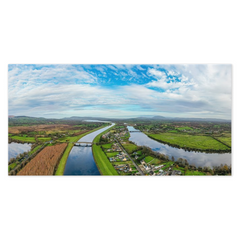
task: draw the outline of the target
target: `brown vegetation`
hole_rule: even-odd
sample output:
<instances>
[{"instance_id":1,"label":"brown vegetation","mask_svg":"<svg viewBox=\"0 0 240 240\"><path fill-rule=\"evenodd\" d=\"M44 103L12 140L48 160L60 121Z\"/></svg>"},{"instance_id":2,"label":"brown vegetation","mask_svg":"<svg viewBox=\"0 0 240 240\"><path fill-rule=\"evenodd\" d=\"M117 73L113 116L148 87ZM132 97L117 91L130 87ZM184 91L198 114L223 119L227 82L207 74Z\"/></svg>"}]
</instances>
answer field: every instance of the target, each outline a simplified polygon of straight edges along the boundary
<instances>
[{"instance_id":1,"label":"brown vegetation","mask_svg":"<svg viewBox=\"0 0 240 240\"><path fill-rule=\"evenodd\" d=\"M12 134L17 134L25 132L34 132L45 131L52 132L61 131L65 131L71 129L76 129L73 126L64 124L55 124L47 125L41 124L43 125L24 126L17 126L9 127L9 133Z\"/></svg>"},{"instance_id":2,"label":"brown vegetation","mask_svg":"<svg viewBox=\"0 0 240 240\"><path fill-rule=\"evenodd\" d=\"M17 175L53 175L65 149L67 147L67 143L63 143L57 145L45 147L42 151L27 164L23 169L19 171Z\"/></svg>"}]
</instances>

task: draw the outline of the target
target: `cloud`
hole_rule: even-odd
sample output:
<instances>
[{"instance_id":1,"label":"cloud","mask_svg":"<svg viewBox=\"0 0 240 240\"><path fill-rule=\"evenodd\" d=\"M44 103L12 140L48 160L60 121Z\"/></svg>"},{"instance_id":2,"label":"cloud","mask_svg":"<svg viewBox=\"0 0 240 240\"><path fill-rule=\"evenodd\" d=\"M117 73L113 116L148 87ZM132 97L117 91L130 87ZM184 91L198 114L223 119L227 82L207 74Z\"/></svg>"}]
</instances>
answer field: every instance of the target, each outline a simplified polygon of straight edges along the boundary
<instances>
[{"instance_id":1,"label":"cloud","mask_svg":"<svg viewBox=\"0 0 240 240\"><path fill-rule=\"evenodd\" d=\"M88 114L88 116L97 116L96 113L102 116L117 117L145 115L155 115L191 117L216 117L228 119L231 118L231 65L140 65L110 65L22 65L9 65L9 114L14 115L46 116L57 117Z\"/></svg>"}]
</instances>

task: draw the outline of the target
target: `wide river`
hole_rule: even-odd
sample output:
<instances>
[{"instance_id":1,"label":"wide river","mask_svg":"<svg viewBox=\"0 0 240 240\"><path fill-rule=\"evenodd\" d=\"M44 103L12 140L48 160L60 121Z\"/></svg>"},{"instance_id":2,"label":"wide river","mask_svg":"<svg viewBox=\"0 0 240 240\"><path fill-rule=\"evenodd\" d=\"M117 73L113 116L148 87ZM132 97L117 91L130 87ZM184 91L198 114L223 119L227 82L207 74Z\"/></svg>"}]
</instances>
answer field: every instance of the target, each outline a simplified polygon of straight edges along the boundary
<instances>
[{"instance_id":1,"label":"wide river","mask_svg":"<svg viewBox=\"0 0 240 240\"><path fill-rule=\"evenodd\" d=\"M171 159L173 155L176 161L178 158L186 158L189 164L193 164L197 167L201 166L202 167L207 166L209 167L218 166L222 164L226 164L230 166L231 164L231 153L224 153L220 154L216 153L207 153L191 151L186 151L183 149L175 148L170 146L166 144L161 143L150 138L146 135L143 133L139 131L139 132L130 132L130 136L129 140L135 143L136 145L141 146L145 146L149 147L154 151L160 152L164 154L169 156L170 160ZM128 126L128 130L131 131L138 131L134 127L130 126Z\"/></svg>"},{"instance_id":2,"label":"wide river","mask_svg":"<svg viewBox=\"0 0 240 240\"><path fill-rule=\"evenodd\" d=\"M100 175L100 174L97 167L93 157L92 151L92 147L82 147L74 146L69 154L65 168L64 175ZM78 142L92 142L97 135L108 129L114 125L116 124L112 123L111 125L91 133L81 138Z\"/></svg>"}]
</instances>

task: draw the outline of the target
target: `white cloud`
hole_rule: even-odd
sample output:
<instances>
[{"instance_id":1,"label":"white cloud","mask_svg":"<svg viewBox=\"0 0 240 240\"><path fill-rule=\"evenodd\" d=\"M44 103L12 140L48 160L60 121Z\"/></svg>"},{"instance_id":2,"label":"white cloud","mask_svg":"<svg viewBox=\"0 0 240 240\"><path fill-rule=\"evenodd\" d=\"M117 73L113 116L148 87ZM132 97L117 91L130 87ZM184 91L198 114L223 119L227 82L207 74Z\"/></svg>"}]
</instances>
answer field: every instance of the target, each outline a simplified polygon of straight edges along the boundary
<instances>
[{"instance_id":1,"label":"white cloud","mask_svg":"<svg viewBox=\"0 0 240 240\"><path fill-rule=\"evenodd\" d=\"M31 67L26 68L20 65L15 67L9 71L9 113L15 115L45 116L65 116L89 114L94 116L98 113L102 116L114 117L140 115L146 114L151 115L157 115L174 116L179 115L191 117L201 115L207 117L231 118L231 66L227 65L189 65L159 66L166 69L166 73L157 68L150 68L147 73L156 79L144 85L133 84L112 88L104 87L99 84L91 85L90 83L97 82L97 78L93 75L79 67L78 69L68 65L60 65L38 69ZM137 74L130 67L126 70L125 66L116 65L120 68L123 68L132 75ZM99 67L99 71L107 71L107 68ZM158 91L159 87L165 91Z\"/></svg>"}]
</instances>

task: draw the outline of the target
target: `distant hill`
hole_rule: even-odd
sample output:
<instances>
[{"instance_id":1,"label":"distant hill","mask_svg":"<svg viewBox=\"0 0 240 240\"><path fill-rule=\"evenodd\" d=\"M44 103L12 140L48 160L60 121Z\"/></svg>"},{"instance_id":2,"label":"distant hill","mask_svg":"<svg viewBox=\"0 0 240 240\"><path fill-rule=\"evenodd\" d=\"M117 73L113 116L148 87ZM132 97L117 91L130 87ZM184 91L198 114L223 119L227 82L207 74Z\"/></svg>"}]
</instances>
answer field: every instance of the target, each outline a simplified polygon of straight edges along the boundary
<instances>
[{"instance_id":1,"label":"distant hill","mask_svg":"<svg viewBox=\"0 0 240 240\"><path fill-rule=\"evenodd\" d=\"M156 116L152 117L152 119L166 119L166 117L160 116Z\"/></svg>"},{"instance_id":2,"label":"distant hill","mask_svg":"<svg viewBox=\"0 0 240 240\"><path fill-rule=\"evenodd\" d=\"M231 120L220 119L214 118L179 118L177 117L170 120L179 121L201 121L216 122L231 122Z\"/></svg>"},{"instance_id":3,"label":"distant hill","mask_svg":"<svg viewBox=\"0 0 240 240\"><path fill-rule=\"evenodd\" d=\"M214 118L185 118L173 117L173 118L161 116L143 116L131 118L114 118L94 117L81 117L77 116L67 117L59 119L53 118L35 117L23 116L19 116L9 115L9 122L29 122L27 121L34 122L42 122L40 123L51 121L51 120L55 122L66 121L81 121L88 120L109 121L128 121L126 120L132 121L136 120L137 121L165 121L195 121L200 122L198 121L211 122L231 122L231 120L220 119Z\"/></svg>"}]
</instances>

